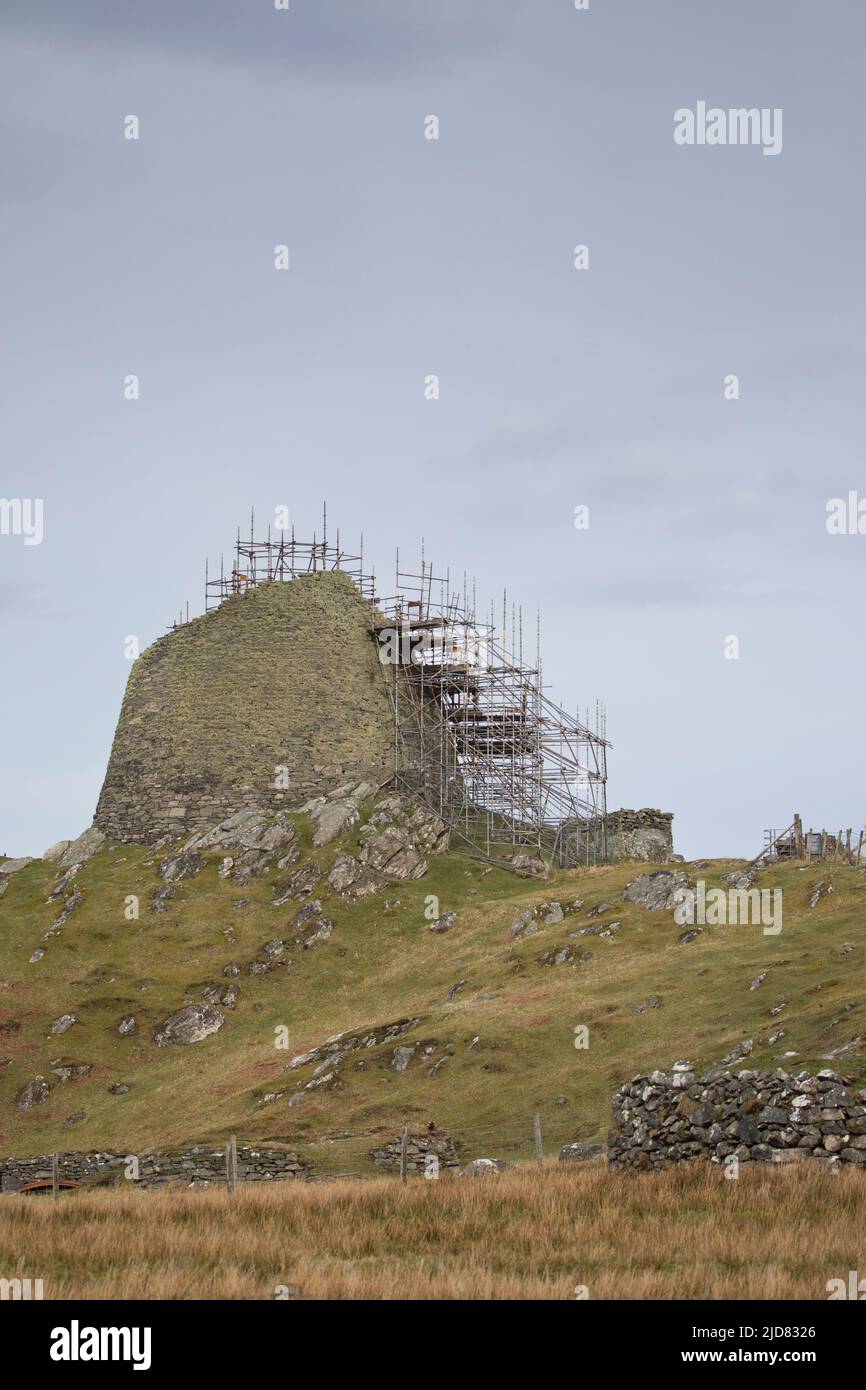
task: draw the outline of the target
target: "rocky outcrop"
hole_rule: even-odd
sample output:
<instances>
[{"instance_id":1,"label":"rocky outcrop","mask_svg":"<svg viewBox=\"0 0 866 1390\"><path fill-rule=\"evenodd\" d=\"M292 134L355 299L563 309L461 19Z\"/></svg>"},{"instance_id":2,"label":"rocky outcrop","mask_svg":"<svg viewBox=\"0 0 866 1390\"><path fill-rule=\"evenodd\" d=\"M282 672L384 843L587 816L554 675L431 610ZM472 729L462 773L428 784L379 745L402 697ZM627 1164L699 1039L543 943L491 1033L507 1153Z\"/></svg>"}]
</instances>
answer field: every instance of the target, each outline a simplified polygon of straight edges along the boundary
<instances>
[{"instance_id":1,"label":"rocky outcrop","mask_svg":"<svg viewBox=\"0 0 866 1390\"><path fill-rule=\"evenodd\" d=\"M194 835L184 844L184 851L188 853L195 851L216 851L224 855L228 853L247 850L273 854L286 848L296 839L297 831L292 821L282 811L274 815L258 809L243 808L236 811L204 832Z\"/></svg>"},{"instance_id":2,"label":"rocky outcrop","mask_svg":"<svg viewBox=\"0 0 866 1390\"><path fill-rule=\"evenodd\" d=\"M70 843L58 859L61 867L69 867L78 866L86 862L101 849L106 839L105 833L94 824L89 827L76 839Z\"/></svg>"},{"instance_id":3,"label":"rocky outcrop","mask_svg":"<svg viewBox=\"0 0 866 1390\"><path fill-rule=\"evenodd\" d=\"M291 1071L307 1065L314 1065L319 1073L336 1068L349 1054L359 1051L379 1047L395 1041L417 1025L419 1018L404 1018L391 1023L376 1026L355 1032L347 1032L334 1035L318 1047L293 1057L285 1069Z\"/></svg>"},{"instance_id":4,"label":"rocky outcrop","mask_svg":"<svg viewBox=\"0 0 866 1390\"><path fill-rule=\"evenodd\" d=\"M194 1004L185 1007L169 1015L155 1032L154 1041L161 1047L171 1044L187 1045L201 1041L220 1029L225 1021L223 1016L217 1008L206 1004Z\"/></svg>"},{"instance_id":5,"label":"rocky outcrop","mask_svg":"<svg viewBox=\"0 0 866 1390\"><path fill-rule=\"evenodd\" d=\"M548 927L557 925L563 921L566 916L576 912L583 906L582 900L576 899L568 902L550 901L540 903L520 913L509 926L507 934L510 940L519 940L537 935L542 926Z\"/></svg>"},{"instance_id":6,"label":"rocky outcrop","mask_svg":"<svg viewBox=\"0 0 866 1390\"><path fill-rule=\"evenodd\" d=\"M303 866L284 879L280 880L271 887L274 897L273 906L280 907L290 902L300 900L309 896L318 883L322 875L317 865L311 863Z\"/></svg>"},{"instance_id":7,"label":"rocky outcrop","mask_svg":"<svg viewBox=\"0 0 866 1390\"><path fill-rule=\"evenodd\" d=\"M363 800L375 789L370 783L362 781L354 785L350 783L338 788L326 796L310 799L299 808L300 812L309 815L314 824L314 847L325 846L357 824Z\"/></svg>"},{"instance_id":8,"label":"rocky outcrop","mask_svg":"<svg viewBox=\"0 0 866 1390\"><path fill-rule=\"evenodd\" d=\"M54 862L62 856L71 844L70 839L62 839L48 847L43 853L41 857L44 862Z\"/></svg>"},{"instance_id":9,"label":"rocky outcrop","mask_svg":"<svg viewBox=\"0 0 866 1390\"><path fill-rule=\"evenodd\" d=\"M718 1068L697 1076L686 1061L675 1064L670 1072L657 1071L632 1078L614 1097L608 1145L608 1160L612 1168L652 1169L681 1160L723 1161L734 1155L739 1161L792 1162L809 1158L834 1166L843 1163L866 1165L866 1090L850 1090L844 1078L829 1070L792 1075L782 1070L767 1072Z\"/></svg>"},{"instance_id":10,"label":"rocky outcrop","mask_svg":"<svg viewBox=\"0 0 866 1390\"><path fill-rule=\"evenodd\" d=\"M669 871L664 870L638 876L628 884L623 894L624 900L651 911L672 910L676 905L676 894L680 890L690 887L688 875L681 870Z\"/></svg>"},{"instance_id":11,"label":"rocky outcrop","mask_svg":"<svg viewBox=\"0 0 866 1390\"><path fill-rule=\"evenodd\" d=\"M5 878L26 868L33 860L29 857L23 857L19 858L4 858L0 864L0 875Z\"/></svg>"},{"instance_id":12,"label":"rocky outcrop","mask_svg":"<svg viewBox=\"0 0 866 1390\"><path fill-rule=\"evenodd\" d=\"M193 850L186 850L161 862L159 866L159 875L168 884L179 882L195 877L201 872L205 865L205 861L202 855Z\"/></svg>"},{"instance_id":13,"label":"rocky outcrop","mask_svg":"<svg viewBox=\"0 0 866 1390\"><path fill-rule=\"evenodd\" d=\"M427 856L444 853L449 845L449 833L443 821L425 807L402 795L394 795L380 801L359 836L363 844L357 860L362 871L366 870L390 880L420 879L427 871Z\"/></svg>"}]
</instances>

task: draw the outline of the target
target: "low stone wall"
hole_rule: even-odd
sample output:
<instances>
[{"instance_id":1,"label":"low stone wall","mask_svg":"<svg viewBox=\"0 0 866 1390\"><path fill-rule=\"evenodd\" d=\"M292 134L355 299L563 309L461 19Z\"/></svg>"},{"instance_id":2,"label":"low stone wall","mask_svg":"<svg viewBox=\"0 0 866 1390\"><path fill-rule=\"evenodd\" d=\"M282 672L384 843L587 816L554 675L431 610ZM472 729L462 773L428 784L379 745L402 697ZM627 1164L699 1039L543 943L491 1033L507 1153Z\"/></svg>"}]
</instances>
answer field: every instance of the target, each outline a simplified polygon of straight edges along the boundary
<instances>
[{"instance_id":1,"label":"low stone wall","mask_svg":"<svg viewBox=\"0 0 866 1390\"><path fill-rule=\"evenodd\" d=\"M428 1156L435 1155L438 1159L440 1168L459 1168L459 1160L454 1142L451 1137L442 1133L410 1133L407 1138L406 1165L408 1172L425 1173ZM401 1161L401 1137L398 1136L370 1152L370 1157L377 1166L388 1171L399 1172Z\"/></svg>"},{"instance_id":2,"label":"low stone wall","mask_svg":"<svg viewBox=\"0 0 866 1390\"><path fill-rule=\"evenodd\" d=\"M827 1069L814 1075L805 1073L711 1070L698 1077L680 1063L669 1073L658 1071L638 1077L621 1087L614 1098L607 1156L612 1168L652 1169L676 1161L699 1159L720 1162L733 1154L741 1161L790 1162L808 1158L835 1166L841 1162L866 1165L866 1090L850 1090L842 1077Z\"/></svg>"},{"instance_id":3,"label":"low stone wall","mask_svg":"<svg viewBox=\"0 0 866 1390\"><path fill-rule=\"evenodd\" d=\"M88 1153L69 1152L58 1155L59 1178L81 1183L104 1182L113 1178L119 1183L129 1181L138 1186L148 1187L179 1180L188 1184L226 1181L225 1147L198 1146L182 1152L170 1154L147 1151L137 1155L120 1155L100 1152ZM237 1182L287 1179L301 1176L305 1169L296 1154L282 1150L239 1146L237 1152ZM8 1158L0 1163L0 1192L14 1192L30 1183L52 1180L52 1155L25 1158ZM131 1156L138 1159L138 1178L126 1177Z\"/></svg>"}]
</instances>

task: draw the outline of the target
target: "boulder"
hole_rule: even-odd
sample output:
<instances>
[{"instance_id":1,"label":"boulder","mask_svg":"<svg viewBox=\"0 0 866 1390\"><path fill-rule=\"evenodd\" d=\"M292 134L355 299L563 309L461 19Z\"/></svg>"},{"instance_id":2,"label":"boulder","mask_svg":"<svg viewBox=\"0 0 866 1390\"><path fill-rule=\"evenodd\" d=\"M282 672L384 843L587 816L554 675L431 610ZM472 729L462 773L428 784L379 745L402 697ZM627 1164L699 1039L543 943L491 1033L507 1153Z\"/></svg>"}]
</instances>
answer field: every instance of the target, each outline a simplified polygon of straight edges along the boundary
<instances>
[{"instance_id":1,"label":"boulder","mask_svg":"<svg viewBox=\"0 0 866 1390\"><path fill-rule=\"evenodd\" d=\"M514 920L508 929L508 937L513 940L520 939L538 934L539 928L532 909L523 912Z\"/></svg>"},{"instance_id":2,"label":"boulder","mask_svg":"<svg viewBox=\"0 0 866 1390\"><path fill-rule=\"evenodd\" d=\"M449 931L454 925L456 921L456 912L449 912L438 917L429 923L429 929L437 934L443 934Z\"/></svg>"},{"instance_id":3,"label":"boulder","mask_svg":"<svg viewBox=\"0 0 866 1390\"><path fill-rule=\"evenodd\" d=\"M324 942L331 936L333 929L333 922L327 917L319 915L312 918L297 934L294 939L297 946L306 950Z\"/></svg>"},{"instance_id":4,"label":"boulder","mask_svg":"<svg viewBox=\"0 0 866 1390\"><path fill-rule=\"evenodd\" d=\"M461 1172L461 1176L474 1177L493 1175L505 1171L509 1165L503 1160L496 1160L482 1157L474 1159L465 1165Z\"/></svg>"},{"instance_id":5,"label":"boulder","mask_svg":"<svg viewBox=\"0 0 866 1390\"><path fill-rule=\"evenodd\" d=\"M406 1070L414 1055L416 1049L414 1045L409 1046L402 1045L395 1047L390 1067L396 1071L401 1073Z\"/></svg>"},{"instance_id":6,"label":"boulder","mask_svg":"<svg viewBox=\"0 0 866 1390\"><path fill-rule=\"evenodd\" d=\"M222 1013L215 1007L205 1004L193 1004L185 1007L169 1015L155 1033L154 1040L161 1047L169 1044L188 1045L202 1040L219 1030L225 1021Z\"/></svg>"},{"instance_id":7,"label":"boulder","mask_svg":"<svg viewBox=\"0 0 866 1390\"><path fill-rule=\"evenodd\" d=\"M559 1162L581 1162L598 1158L604 1151L602 1145L574 1142L563 1147L559 1153Z\"/></svg>"},{"instance_id":8,"label":"boulder","mask_svg":"<svg viewBox=\"0 0 866 1390\"><path fill-rule=\"evenodd\" d=\"M73 1013L67 1013L62 1015L51 1024L51 1035L59 1035L65 1033L75 1024L79 1022L78 1017Z\"/></svg>"},{"instance_id":9,"label":"boulder","mask_svg":"<svg viewBox=\"0 0 866 1390\"><path fill-rule=\"evenodd\" d=\"M547 878L547 867L543 859L538 855L519 853L510 857L507 861L508 867L521 877Z\"/></svg>"},{"instance_id":10,"label":"boulder","mask_svg":"<svg viewBox=\"0 0 866 1390\"><path fill-rule=\"evenodd\" d=\"M38 1074L34 1079L27 1083L19 1093L17 1100L17 1108L21 1113L37 1105L44 1103L48 1098L51 1088L45 1077Z\"/></svg>"}]
</instances>

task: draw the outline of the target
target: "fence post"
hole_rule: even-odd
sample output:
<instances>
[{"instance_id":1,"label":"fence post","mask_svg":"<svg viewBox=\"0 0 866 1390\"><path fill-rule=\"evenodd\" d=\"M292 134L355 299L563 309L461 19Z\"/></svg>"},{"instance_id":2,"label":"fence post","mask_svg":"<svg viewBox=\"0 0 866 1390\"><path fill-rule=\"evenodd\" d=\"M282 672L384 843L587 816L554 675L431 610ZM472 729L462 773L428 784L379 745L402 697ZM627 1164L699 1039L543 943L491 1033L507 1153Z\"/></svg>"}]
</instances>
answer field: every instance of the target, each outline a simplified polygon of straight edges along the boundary
<instances>
[{"instance_id":1,"label":"fence post","mask_svg":"<svg viewBox=\"0 0 866 1390\"><path fill-rule=\"evenodd\" d=\"M231 1135L227 1143L225 1155L227 1189L230 1194L234 1193L236 1189L237 1175L237 1144L235 1135Z\"/></svg>"},{"instance_id":2,"label":"fence post","mask_svg":"<svg viewBox=\"0 0 866 1390\"><path fill-rule=\"evenodd\" d=\"M540 1170L543 1166L543 1157L542 1140L541 1119L540 1115L537 1111L534 1117L534 1132L536 1163Z\"/></svg>"},{"instance_id":3,"label":"fence post","mask_svg":"<svg viewBox=\"0 0 866 1390\"><path fill-rule=\"evenodd\" d=\"M59 1193L59 1163L58 1154L54 1153L52 1160L52 1195L54 1200L57 1200Z\"/></svg>"},{"instance_id":4,"label":"fence post","mask_svg":"<svg viewBox=\"0 0 866 1390\"><path fill-rule=\"evenodd\" d=\"M401 1133L400 1164L400 1181L405 1182L406 1178L407 1164L408 1126L404 1124Z\"/></svg>"}]
</instances>

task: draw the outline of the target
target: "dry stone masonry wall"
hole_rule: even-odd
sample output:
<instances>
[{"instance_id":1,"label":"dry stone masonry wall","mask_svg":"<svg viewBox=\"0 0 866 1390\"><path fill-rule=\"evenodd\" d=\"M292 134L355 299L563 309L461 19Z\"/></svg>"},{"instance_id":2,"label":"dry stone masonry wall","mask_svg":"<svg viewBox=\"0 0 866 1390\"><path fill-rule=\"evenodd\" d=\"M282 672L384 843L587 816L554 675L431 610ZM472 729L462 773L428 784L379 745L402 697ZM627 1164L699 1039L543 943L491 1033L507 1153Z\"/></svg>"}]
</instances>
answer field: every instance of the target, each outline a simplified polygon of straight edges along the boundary
<instances>
[{"instance_id":1,"label":"dry stone masonry wall","mask_svg":"<svg viewBox=\"0 0 866 1390\"><path fill-rule=\"evenodd\" d=\"M147 1187L180 1180L193 1185L226 1181L226 1151L224 1147L197 1146L189 1150L173 1154L145 1153L138 1155L138 1178L126 1179L129 1156L101 1152L87 1153L69 1152L58 1155L59 1179L81 1183L98 1183L115 1179L120 1182L130 1181L133 1185ZM284 1150L239 1146L237 1152L237 1182L286 1179L302 1176L305 1168L296 1154ZM43 1155L26 1158L8 1158L0 1164L0 1192L13 1193L32 1183L52 1181L52 1155Z\"/></svg>"},{"instance_id":2,"label":"dry stone masonry wall","mask_svg":"<svg viewBox=\"0 0 866 1390\"><path fill-rule=\"evenodd\" d=\"M614 1097L607 1157L612 1168L652 1169L676 1161L699 1159L720 1162L735 1154L740 1161L791 1162L808 1158L834 1167L842 1163L866 1164L866 1090L851 1090L841 1076L828 1070L793 1075L781 1069L773 1072L715 1069L696 1077L688 1063L677 1063L670 1073L658 1071L631 1079Z\"/></svg>"}]
</instances>

